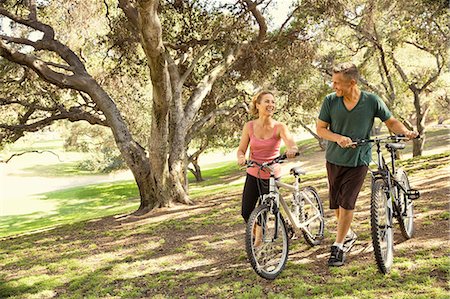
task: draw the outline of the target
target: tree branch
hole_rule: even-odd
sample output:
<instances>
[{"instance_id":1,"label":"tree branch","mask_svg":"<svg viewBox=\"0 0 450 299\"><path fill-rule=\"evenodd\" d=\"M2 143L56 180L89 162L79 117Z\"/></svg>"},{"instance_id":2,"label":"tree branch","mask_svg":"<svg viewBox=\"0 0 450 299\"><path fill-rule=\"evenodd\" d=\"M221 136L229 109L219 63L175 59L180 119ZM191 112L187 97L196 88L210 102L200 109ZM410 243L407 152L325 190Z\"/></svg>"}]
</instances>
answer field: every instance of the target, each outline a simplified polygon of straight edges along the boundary
<instances>
[{"instance_id":1,"label":"tree branch","mask_svg":"<svg viewBox=\"0 0 450 299\"><path fill-rule=\"evenodd\" d=\"M437 80L441 72L444 65L444 63L441 63L439 58L440 56L440 54L436 54L435 56L437 65L437 69L433 76L430 77L420 89L419 87L419 92L421 92L424 90L431 84Z\"/></svg>"},{"instance_id":2,"label":"tree branch","mask_svg":"<svg viewBox=\"0 0 450 299\"><path fill-rule=\"evenodd\" d=\"M202 80L194 91L191 95L186 105L184 110L185 114L185 121L189 122L194 119L194 117L200 107L203 100L210 91L213 83L217 80L217 78L224 74L229 67L236 59L239 55L242 48L238 46L237 49L231 49L225 56L224 60L213 68Z\"/></svg>"},{"instance_id":3,"label":"tree branch","mask_svg":"<svg viewBox=\"0 0 450 299\"><path fill-rule=\"evenodd\" d=\"M293 16L300 8L300 6L297 6L288 16L281 26L280 27L280 28L277 35L278 36L283 32L284 28L288 23L289 21Z\"/></svg>"},{"instance_id":4,"label":"tree branch","mask_svg":"<svg viewBox=\"0 0 450 299\"><path fill-rule=\"evenodd\" d=\"M243 103L239 103L234 106L230 108L226 109L217 109L212 111L204 116L199 120L192 125L186 137L187 142L185 143L189 144L189 143L202 127L208 122L217 117L221 115L229 115L239 109L243 109L248 112L248 106Z\"/></svg>"},{"instance_id":5,"label":"tree branch","mask_svg":"<svg viewBox=\"0 0 450 299\"><path fill-rule=\"evenodd\" d=\"M10 156L8 159L4 160L0 160L0 163L5 163L5 164L9 162L12 158L23 155L29 153L37 153L42 154L47 152L52 154L56 156L58 158L59 162L63 162L62 161L59 156L59 155L52 151L46 150L42 151L34 150L29 150L31 151L19 152L21 153L16 153Z\"/></svg>"},{"instance_id":6,"label":"tree branch","mask_svg":"<svg viewBox=\"0 0 450 299\"><path fill-rule=\"evenodd\" d=\"M247 9L251 12L259 26L259 33L257 39L258 42L261 42L266 37L267 31L267 25L264 17L261 13L257 8L257 3L254 2L250 0L240 0L243 1L246 5Z\"/></svg>"},{"instance_id":7,"label":"tree branch","mask_svg":"<svg viewBox=\"0 0 450 299\"><path fill-rule=\"evenodd\" d=\"M130 23L134 26L137 31L139 27L139 20L138 22L139 16L138 11L131 1L129 0L119 0L119 6L125 14Z\"/></svg>"},{"instance_id":8,"label":"tree branch","mask_svg":"<svg viewBox=\"0 0 450 299\"><path fill-rule=\"evenodd\" d=\"M23 19L16 16L10 13L6 10L4 8L0 7L0 15L7 17L17 23L19 23L26 26L42 32L44 33L44 39L48 39L53 40L54 38L54 31L52 27L37 21L35 17L35 19Z\"/></svg>"},{"instance_id":9,"label":"tree branch","mask_svg":"<svg viewBox=\"0 0 450 299\"><path fill-rule=\"evenodd\" d=\"M0 41L0 55L11 61L28 67L32 69L43 78L47 81L62 88L70 88L79 89L81 76L75 75L69 76L65 74L59 73L54 71L44 62L38 58L30 54L24 54L17 51L14 51L7 46L1 39ZM58 65L62 68L64 66Z\"/></svg>"}]
</instances>

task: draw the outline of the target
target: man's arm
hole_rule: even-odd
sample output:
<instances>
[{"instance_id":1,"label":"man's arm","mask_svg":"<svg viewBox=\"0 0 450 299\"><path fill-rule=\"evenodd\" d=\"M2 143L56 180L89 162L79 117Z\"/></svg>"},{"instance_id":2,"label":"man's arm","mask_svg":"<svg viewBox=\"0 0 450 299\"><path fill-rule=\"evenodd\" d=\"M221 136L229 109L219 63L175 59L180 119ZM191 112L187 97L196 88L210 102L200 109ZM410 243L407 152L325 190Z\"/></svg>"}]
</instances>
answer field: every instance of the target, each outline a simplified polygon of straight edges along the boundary
<instances>
[{"instance_id":1,"label":"man's arm","mask_svg":"<svg viewBox=\"0 0 450 299\"><path fill-rule=\"evenodd\" d=\"M418 136L418 132L409 130L399 121L393 117L391 117L384 122L390 131L394 132L396 134L402 134L406 137L410 139L412 139Z\"/></svg>"},{"instance_id":2,"label":"man's arm","mask_svg":"<svg viewBox=\"0 0 450 299\"><path fill-rule=\"evenodd\" d=\"M349 146L352 142L352 141L349 137L334 133L330 130L329 129L329 124L319 119L318 118L316 125L316 131L317 133L320 137L333 142L336 142L340 147L345 148Z\"/></svg>"}]
</instances>

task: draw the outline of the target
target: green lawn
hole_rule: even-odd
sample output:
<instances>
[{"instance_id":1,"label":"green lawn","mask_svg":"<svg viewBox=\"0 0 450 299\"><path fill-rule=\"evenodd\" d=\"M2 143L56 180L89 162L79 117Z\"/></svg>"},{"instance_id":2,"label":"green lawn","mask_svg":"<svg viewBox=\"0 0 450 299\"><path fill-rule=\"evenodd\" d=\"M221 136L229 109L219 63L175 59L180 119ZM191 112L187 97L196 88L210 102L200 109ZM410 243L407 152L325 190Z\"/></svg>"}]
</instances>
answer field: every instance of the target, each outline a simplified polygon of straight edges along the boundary
<instances>
[{"instance_id":1,"label":"green lawn","mask_svg":"<svg viewBox=\"0 0 450 299\"><path fill-rule=\"evenodd\" d=\"M129 181L121 182L107 183L66 189L42 194L39 199L45 201L52 201L57 203L54 210L46 212L36 212L31 214L4 216L0 217L0 237L22 233L37 230L52 228L53 227L116 214L131 212L137 209L139 205L138 192L135 182Z\"/></svg>"},{"instance_id":2,"label":"green lawn","mask_svg":"<svg viewBox=\"0 0 450 299\"><path fill-rule=\"evenodd\" d=\"M317 188L324 201L327 219L324 245L309 248L301 238L292 242L287 267L275 281L269 282L257 277L247 262L243 241L244 228L240 214L240 195L244 173L233 161L214 165L203 171L205 182L197 183L189 175L191 196L198 204L193 206L175 206L152 212L152 217L126 217L139 206L138 191L133 180L92 185L56 191L39 195L41 200L55 202L55 208L48 213L39 213L0 217L0 298L283 298L408 298L450 298L448 281L450 265L448 242L448 166L450 151L438 154L399 161L417 183L421 183L422 198L415 202L416 237L407 241L400 238L396 227L395 259L392 272L386 276L378 273L370 247L370 226L367 207L370 197L370 183L366 182L361 194L360 208L355 215L354 227L360 236L355 252L344 267L327 269L326 262L335 224L331 212L327 209L326 196L327 192L325 171L304 177L303 185L311 184ZM301 144L306 148L317 146L315 140L311 139ZM429 138L441 138L448 130Z\"/></svg>"},{"instance_id":3,"label":"green lawn","mask_svg":"<svg viewBox=\"0 0 450 299\"><path fill-rule=\"evenodd\" d=\"M311 248L300 238L291 243L289 261L283 273L274 281L266 281L256 276L247 262L243 242L243 226L240 214L240 188L217 189L210 192L207 199L197 198L200 202L197 206L186 207L180 206L154 213L152 217L133 218L108 216L105 211L114 209L126 203L128 198L136 196L136 189L129 181L116 184L105 184L49 193L47 198L61 201L60 219L49 216L49 221L65 220L54 229L3 240L0 244L0 298L250 298L394 298L402 299L449 298L448 278L450 266L449 251L443 244L447 244L447 233L439 234L439 228L448 223L446 190L433 189L424 193L420 201L415 202L417 232L415 238L405 242L396 235L394 266L390 274L384 275L378 273L370 247L369 225L363 208L356 214L354 227L360 236L354 252L344 267L327 269L326 262L333 233L331 213L326 208L327 218L326 239L322 245ZM437 177L449 159L449 153L405 162L407 167L424 161L434 166L425 173L415 172L415 175L428 175L427 181ZM323 177L317 176L304 183L316 185L322 195L326 191L326 186L314 184ZM367 204L370 187L367 181L360 204ZM101 216L87 216L92 211L102 212ZM133 210L132 203L123 210ZM69 216L75 209L77 217Z\"/></svg>"}]
</instances>

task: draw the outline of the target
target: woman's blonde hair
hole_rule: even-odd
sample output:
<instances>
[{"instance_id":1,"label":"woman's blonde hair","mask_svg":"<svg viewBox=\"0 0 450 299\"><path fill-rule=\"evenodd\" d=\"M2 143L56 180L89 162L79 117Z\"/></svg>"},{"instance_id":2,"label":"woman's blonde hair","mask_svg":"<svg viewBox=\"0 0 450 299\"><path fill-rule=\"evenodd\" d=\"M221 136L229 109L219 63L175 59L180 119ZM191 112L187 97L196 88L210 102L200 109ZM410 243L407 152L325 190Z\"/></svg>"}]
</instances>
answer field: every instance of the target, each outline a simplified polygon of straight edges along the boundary
<instances>
[{"instance_id":1,"label":"woman's blonde hair","mask_svg":"<svg viewBox=\"0 0 450 299\"><path fill-rule=\"evenodd\" d=\"M252 99L252 101L250 109L250 113L253 115L258 115L258 110L256 107L256 103L260 104L261 100L264 95L269 94L273 96L274 98L274 96L273 92L267 90L263 90L256 94Z\"/></svg>"}]
</instances>

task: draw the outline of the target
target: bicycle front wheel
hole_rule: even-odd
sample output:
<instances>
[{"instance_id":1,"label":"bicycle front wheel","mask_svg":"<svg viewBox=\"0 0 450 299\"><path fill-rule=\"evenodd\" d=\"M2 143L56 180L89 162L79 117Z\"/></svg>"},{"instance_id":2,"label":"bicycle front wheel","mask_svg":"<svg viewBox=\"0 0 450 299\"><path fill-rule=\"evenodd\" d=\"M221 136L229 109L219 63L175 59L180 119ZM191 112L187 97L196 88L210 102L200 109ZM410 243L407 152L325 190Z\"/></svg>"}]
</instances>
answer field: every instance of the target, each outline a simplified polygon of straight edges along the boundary
<instances>
[{"instance_id":1,"label":"bicycle front wheel","mask_svg":"<svg viewBox=\"0 0 450 299\"><path fill-rule=\"evenodd\" d=\"M257 274L266 279L271 280L275 279L281 272L284 268L286 264L288 256L288 236L285 223L280 213L273 213L268 205L259 205L251 214L246 229L246 249L248 258L253 268Z\"/></svg>"},{"instance_id":2,"label":"bicycle front wheel","mask_svg":"<svg viewBox=\"0 0 450 299\"><path fill-rule=\"evenodd\" d=\"M393 261L393 241L392 218L392 204L388 203L391 199L386 195L386 185L383 179L377 179L372 183L371 206L371 231L373 248L377 265L380 271L385 274L390 271Z\"/></svg>"},{"instance_id":3,"label":"bicycle front wheel","mask_svg":"<svg viewBox=\"0 0 450 299\"><path fill-rule=\"evenodd\" d=\"M406 193L411 189L407 175L403 170L399 169L396 174L396 178L398 182L403 188L398 188L399 192L398 197L399 195L398 201L397 219L401 228L401 232L404 238L409 239L413 236L414 230L414 215L413 202Z\"/></svg>"},{"instance_id":4,"label":"bicycle front wheel","mask_svg":"<svg viewBox=\"0 0 450 299\"><path fill-rule=\"evenodd\" d=\"M306 241L310 246L314 246L320 244L323 238L324 232L324 215L322 202L315 188L308 186L303 191L301 194L299 209L299 219L301 223L305 224L305 230L303 232L304 237Z\"/></svg>"}]
</instances>

